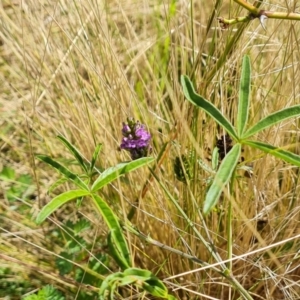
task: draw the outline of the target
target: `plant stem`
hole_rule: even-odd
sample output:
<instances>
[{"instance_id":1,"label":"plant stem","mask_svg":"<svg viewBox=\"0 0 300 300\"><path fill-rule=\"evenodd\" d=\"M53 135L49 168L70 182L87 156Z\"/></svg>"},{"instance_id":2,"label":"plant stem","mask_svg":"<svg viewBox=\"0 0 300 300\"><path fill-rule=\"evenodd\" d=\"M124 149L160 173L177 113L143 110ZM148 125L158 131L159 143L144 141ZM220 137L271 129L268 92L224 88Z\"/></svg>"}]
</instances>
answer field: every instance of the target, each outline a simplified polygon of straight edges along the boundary
<instances>
[{"instance_id":1,"label":"plant stem","mask_svg":"<svg viewBox=\"0 0 300 300\"><path fill-rule=\"evenodd\" d=\"M226 28L226 25L231 25L239 23L243 23L247 22L256 17L258 17L265 16L266 18L275 19L294 20L300 20L300 14L298 13L292 13L276 12L268 11L260 10L257 15L253 15L251 14L247 16L242 17L238 17L231 19L227 19L220 17L218 18L219 22L223 25L224 28Z\"/></svg>"},{"instance_id":2,"label":"plant stem","mask_svg":"<svg viewBox=\"0 0 300 300\"><path fill-rule=\"evenodd\" d=\"M266 11L261 11L261 14L264 15L269 18L277 19L294 20L300 20L300 14L298 13L289 12L291 13L278 12Z\"/></svg>"},{"instance_id":3,"label":"plant stem","mask_svg":"<svg viewBox=\"0 0 300 300\"><path fill-rule=\"evenodd\" d=\"M258 17L262 15L264 15L268 17L269 18L281 19L292 20L300 20L300 14L291 12L292 13L276 12L269 11L263 10L259 10L257 6L253 6L253 5L249 3L244 0L234 0L234 2L235 2L246 9L251 13L253 17ZM233 19L229 21L233 21L235 19Z\"/></svg>"},{"instance_id":4,"label":"plant stem","mask_svg":"<svg viewBox=\"0 0 300 300\"><path fill-rule=\"evenodd\" d=\"M233 239L232 220L232 207L231 198L233 195L233 189L235 177L235 169L234 171L231 178L229 186L229 198L228 207L227 226L227 259L229 260L227 264L227 267L231 273L232 271L232 257ZM231 288L230 291L231 293Z\"/></svg>"},{"instance_id":5,"label":"plant stem","mask_svg":"<svg viewBox=\"0 0 300 300\"><path fill-rule=\"evenodd\" d=\"M249 15L242 17L238 17L231 19L227 19L220 17L221 18L217 18L224 28L227 28L229 24L230 25L243 22L247 22L255 18L259 18L263 16L273 19L295 20L300 20L300 14L298 13L291 12L287 13L283 12L276 12L264 10L260 10L258 9L259 5L254 6L247 2L243 0L234 0L234 2L235 2L249 11Z\"/></svg>"},{"instance_id":6,"label":"plant stem","mask_svg":"<svg viewBox=\"0 0 300 300\"><path fill-rule=\"evenodd\" d=\"M230 199L233 194L233 188L234 184L235 176L236 171L234 169L234 171L231 178L229 189L229 197L228 210L227 229L227 248L228 254L227 256L229 261L227 266L230 271L232 270L232 251L233 239L232 234L233 236L232 225L232 206L231 199Z\"/></svg>"},{"instance_id":7,"label":"plant stem","mask_svg":"<svg viewBox=\"0 0 300 300\"><path fill-rule=\"evenodd\" d=\"M247 22L254 16L247 16L248 19L243 21L244 24L240 27L236 33L230 40L227 44L223 52L214 66L208 73L205 79L203 80L208 83L207 84L211 83L212 80L218 71L224 64L229 58L233 52L232 50L237 43L241 36L248 23ZM250 11L252 15L253 14L258 16L259 11L259 7L260 7L262 3L261 1L257 1L252 5L243 0L234 0L234 1Z\"/></svg>"},{"instance_id":8,"label":"plant stem","mask_svg":"<svg viewBox=\"0 0 300 300\"><path fill-rule=\"evenodd\" d=\"M258 14L258 9L256 7L249 3L243 0L234 0L234 2L235 2L249 11L253 14L256 14L254 15Z\"/></svg>"}]
</instances>

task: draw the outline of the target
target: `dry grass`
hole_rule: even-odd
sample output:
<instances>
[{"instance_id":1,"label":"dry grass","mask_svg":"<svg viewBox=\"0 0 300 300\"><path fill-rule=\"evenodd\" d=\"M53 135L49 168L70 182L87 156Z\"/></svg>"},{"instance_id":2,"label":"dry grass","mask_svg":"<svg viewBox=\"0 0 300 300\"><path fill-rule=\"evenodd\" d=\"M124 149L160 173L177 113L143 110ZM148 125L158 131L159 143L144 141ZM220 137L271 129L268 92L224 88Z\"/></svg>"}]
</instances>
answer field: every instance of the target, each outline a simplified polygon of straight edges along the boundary
<instances>
[{"instance_id":1,"label":"dry grass","mask_svg":"<svg viewBox=\"0 0 300 300\"><path fill-rule=\"evenodd\" d=\"M221 257L227 259L227 198L223 199L218 208L202 222L198 210L202 205L206 189L205 180L210 176L195 164L195 180L186 185L176 180L173 169L174 157L194 150L196 155L208 162L216 137L222 134L211 120L184 101L179 82L180 74L193 74L200 93L219 107L231 118L235 116L241 60L244 54L250 54L252 65L252 81L251 124L274 111L298 103L299 95L299 49L300 23L281 20L268 20L266 33L256 19L248 25L228 56L223 67L219 68L210 81L207 75L216 65L215 59L223 53L229 38L235 34L238 26L222 32L215 18L208 29L208 23L216 1L176 1L176 11L170 12L171 1L146 0L108 1L93 0L79 1L16 1L4 0L0 5L0 61L1 75L0 102L1 121L0 145L2 166L9 166L21 174L30 174L35 178L36 200L26 202L32 213L22 214L5 197L6 184L3 180L0 206L1 230L0 241L0 267L8 266L24 280L29 280L33 289L50 282L63 291L76 291L69 299L74 299L79 285L71 278L58 277L54 262L61 249L48 235L64 220L88 217L94 224L93 232L86 238L92 239L94 234L105 236L105 228L97 228L101 223L88 205L82 206L78 212L73 205L42 227L36 227L30 217L38 207L49 201L46 190L56 179L56 174L34 159L35 153L45 153L54 157L69 157L55 138L59 134L65 136L89 159L97 142L104 144L100 165L105 168L128 158L127 154L118 151L121 135L121 124L130 115L147 125L153 136L153 155L157 156L166 141L170 146L157 175L203 234L206 226ZM300 299L300 292L298 259L300 227L299 172L297 168L245 148L243 155L247 163L254 165L252 178L243 176L238 180L234 199L233 242L233 273L255 299ZM209 269L194 271L200 266L152 245L147 245L131 236L130 243L136 265L157 272L180 299L238 299L239 293L230 288L229 283ZM173 206L158 183L153 180L145 197L140 200L138 212L133 221L142 232L163 243L198 257L210 263L216 263ZM139 195L148 175L147 170L129 175L127 182L121 181L108 189L109 200L116 208L125 207L126 213ZM258 139L299 152L298 120L292 120L259 134ZM295 10L297 2L275 0L263 5L264 9ZM244 16L245 12L225 1L215 16L240 13Z\"/></svg>"}]
</instances>

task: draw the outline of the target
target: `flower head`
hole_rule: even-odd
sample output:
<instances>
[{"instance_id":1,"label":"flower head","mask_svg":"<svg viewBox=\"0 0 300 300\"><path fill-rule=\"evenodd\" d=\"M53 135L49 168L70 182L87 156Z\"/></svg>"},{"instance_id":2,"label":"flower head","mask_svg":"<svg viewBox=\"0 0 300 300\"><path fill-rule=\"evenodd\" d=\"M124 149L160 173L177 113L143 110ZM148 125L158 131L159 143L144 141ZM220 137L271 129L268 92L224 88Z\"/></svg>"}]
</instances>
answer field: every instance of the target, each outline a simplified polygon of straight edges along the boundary
<instances>
[{"instance_id":1,"label":"flower head","mask_svg":"<svg viewBox=\"0 0 300 300\"><path fill-rule=\"evenodd\" d=\"M130 154L133 160L143 157L147 156L151 149L150 142L151 138L151 134L145 129L145 125L141 124L137 121L131 118L127 118L127 123L123 123L122 134L123 136L120 148L127 150Z\"/></svg>"}]
</instances>

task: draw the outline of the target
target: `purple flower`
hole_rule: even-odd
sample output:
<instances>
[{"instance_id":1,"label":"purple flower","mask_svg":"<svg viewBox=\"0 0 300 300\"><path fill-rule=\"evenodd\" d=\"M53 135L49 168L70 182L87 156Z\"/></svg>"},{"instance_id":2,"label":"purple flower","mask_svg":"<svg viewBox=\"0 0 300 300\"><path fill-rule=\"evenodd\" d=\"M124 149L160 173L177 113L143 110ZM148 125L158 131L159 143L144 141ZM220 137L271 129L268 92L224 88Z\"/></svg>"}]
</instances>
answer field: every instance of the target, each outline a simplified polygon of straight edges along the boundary
<instances>
[{"instance_id":1,"label":"purple flower","mask_svg":"<svg viewBox=\"0 0 300 300\"><path fill-rule=\"evenodd\" d=\"M133 160L143 157L147 156L151 149L150 142L151 138L151 134L145 129L145 125L139 123L139 121L135 121L131 118L127 118L127 123L123 123L122 134L123 136L120 148L127 150L130 154Z\"/></svg>"}]
</instances>

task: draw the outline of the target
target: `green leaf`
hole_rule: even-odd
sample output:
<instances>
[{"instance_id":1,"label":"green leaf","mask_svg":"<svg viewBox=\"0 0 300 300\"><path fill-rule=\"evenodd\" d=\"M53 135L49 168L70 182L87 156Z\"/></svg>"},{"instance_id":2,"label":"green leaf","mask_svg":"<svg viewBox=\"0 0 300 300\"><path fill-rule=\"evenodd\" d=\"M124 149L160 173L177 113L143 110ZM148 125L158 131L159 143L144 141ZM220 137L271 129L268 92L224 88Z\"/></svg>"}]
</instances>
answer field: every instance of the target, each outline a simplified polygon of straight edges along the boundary
<instances>
[{"instance_id":1,"label":"green leaf","mask_svg":"<svg viewBox=\"0 0 300 300\"><path fill-rule=\"evenodd\" d=\"M141 283L146 281L152 278L153 276L153 275L150 271L142 269L134 268L130 268L128 269L127 269L123 272L124 276L124 277L121 282L120 285L126 285L130 284L137 283L140 285Z\"/></svg>"},{"instance_id":2,"label":"green leaf","mask_svg":"<svg viewBox=\"0 0 300 300\"><path fill-rule=\"evenodd\" d=\"M89 189L85 182L81 180L79 176L78 176L62 165L49 157L45 155L37 155L36 157L42 161L48 164L59 172L64 176L76 184L79 188L87 190Z\"/></svg>"},{"instance_id":3,"label":"green leaf","mask_svg":"<svg viewBox=\"0 0 300 300\"><path fill-rule=\"evenodd\" d=\"M183 89L184 94L187 99L196 106L203 109L206 113L210 115L214 120L224 128L233 139L238 140L238 137L236 132L233 126L230 122L230 121L225 118L221 111L217 108L211 103L195 92L194 88L192 83L188 77L182 74L181 78L181 82Z\"/></svg>"},{"instance_id":4,"label":"green leaf","mask_svg":"<svg viewBox=\"0 0 300 300\"><path fill-rule=\"evenodd\" d=\"M122 252L119 251L119 248L116 244L115 246L115 241L117 238L115 234L114 235L115 231L113 230L111 230L108 235L107 237L107 241L109 250L109 254L115 261L122 270L124 270L128 268L128 263L124 256Z\"/></svg>"},{"instance_id":5,"label":"green leaf","mask_svg":"<svg viewBox=\"0 0 300 300\"><path fill-rule=\"evenodd\" d=\"M167 299L168 297L168 291L166 287L161 280L160 280L154 276L152 276L152 278L143 283L143 289L150 293L152 295L156 297Z\"/></svg>"},{"instance_id":6,"label":"green leaf","mask_svg":"<svg viewBox=\"0 0 300 300\"><path fill-rule=\"evenodd\" d=\"M77 235L91 228L91 222L86 219L83 219L79 220L75 223L73 228L75 236L76 235Z\"/></svg>"},{"instance_id":7,"label":"green leaf","mask_svg":"<svg viewBox=\"0 0 300 300\"><path fill-rule=\"evenodd\" d=\"M135 268L129 268L125 270L124 273L125 276L137 276L142 277L146 280L147 280L153 277L153 275L151 271L143 269Z\"/></svg>"},{"instance_id":8,"label":"green leaf","mask_svg":"<svg viewBox=\"0 0 300 300\"><path fill-rule=\"evenodd\" d=\"M71 190L59 195L54 198L46 205L45 205L39 213L36 219L36 223L39 224L41 223L51 214L64 204L74 199L84 196L89 195L89 191L83 190Z\"/></svg>"},{"instance_id":9,"label":"green leaf","mask_svg":"<svg viewBox=\"0 0 300 300\"><path fill-rule=\"evenodd\" d=\"M119 272L116 272L106 277L101 284L99 291L99 299L107 299L107 293L108 291L110 296L111 294L113 297L114 290L116 289L117 285L118 282L121 281L124 276L123 273Z\"/></svg>"},{"instance_id":10,"label":"green leaf","mask_svg":"<svg viewBox=\"0 0 300 300\"><path fill-rule=\"evenodd\" d=\"M276 112L269 115L261 120L252 127L246 131L244 135L241 137L244 139L248 138L261 131L269 127L287 119L300 116L300 105L296 105L296 106L289 107Z\"/></svg>"},{"instance_id":11,"label":"green leaf","mask_svg":"<svg viewBox=\"0 0 300 300\"><path fill-rule=\"evenodd\" d=\"M211 211L211 210L216 204L225 186L229 181L238 162L240 156L241 150L241 144L236 144L228 153L223 160L216 174L212 184L209 189L206 196L203 210L204 214L206 214Z\"/></svg>"},{"instance_id":12,"label":"green leaf","mask_svg":"<svg viewBox=\"0 0 300 300\"><path fill-rule=\"evenodd\" d=\"M198 159L197 161L200 167L205 171L211 174L215 174L215 170L204 162L202 159Z\"/></svg>"},{"instance_id":13,"label":"green leaf","mask_svg":"<svg viewBox=\"0 0 300 300\"><path fill-rule=\"evenodd\" d=\"M128 173L149 163L155 160L151 157L144 157L139 159L128 162L121 163L113 167L106 169L97 179L94 183L92 187L93 192L97 191L103 187L116 179L122 175Z\"/></svg>"},{"instance_id":14,"label":"green leaf","mask_svg":"<svg viewBox=\"0 0 300 300\"><path fill-rule=\"evenodd\" d=\"M152 295L156 297L162 298L165 299L168 297L168 292L167 292L154 284L148 284L146 281L143 285L143 289L145 290Z\"/></svg>"},{"instance_id":15,"label":"green leaf","mask_svg":"<svg viewBox=\"0 0 300 300\"><path fill-rule=\"evenodd\" d=\"M130 284L133 284L147 291L154 296L165 299L176 300L176 298L168 294L168 291L166 287L163 282L153 275L150 271L136 268L128 268L122 273L118 272L110 275L106 277L106 278L102 283L100 287L99 292L100 299L106 299L105 296L108 292L113 300L114 299L113 295L115 290L118 286L122 286Z\"/></svg>"},{"instance_id":16,"label":"green leaf","mask_svg":"<svg viewBox=\"0 0 300 300\"><path fill-rule=\"evenodd\" d=\"M213 150L212 156L212 160L211 162L212 164L212 168L214 172L217 170L219 163L219 148L217 147L216 146Z\"/></svg>"},{"instance_id":17,"label":"green leaf","mask_svg":"<svg viewBox=\"0 0 300 300\"><path fill-rule=\"evenodd\" d=\"M4 166L0 174L0 179L5 180L14 180L16 176L15 173L14 169L9 167Z\"/></svg>"},{"instance_id":18,"label":"green leaf","mask_svg":"<svg viewBox=\"0 0 300 300\"><path fill-rule=\"evenodd\" d=\"M166 294L168 293L168 289L167 288L162 281L152 274L151 278L147 280L147 283L150 285L155 286L161 290L162 291L166 292Z\"/></svg>"},{"instance_id":19,"label":"green leaf","mask_svg":"<svg viewBox=\"0 0 300 300\"><path fill-rule=\"evenodd\" d=\"M51 193L57 188L61 185L65 183L67 180L68 182L68 178L64 177L61 177L52 184L51 185L48 189L48 193L47 191L48 194Z\"/></svg>"},{"instance_id":20,"label":"green leaf","mask_svg":"<svg viewBox=\"0 0 300 300\"><path fill-rule=\"evenodd\" d=\"M255 141L243 140L243 144L249 145L251 147L261 150L266 153L268 153L276 157L294 165L300 167L300 156L291 152L282 149L268 144L266 143Z\"/></svg>"},{"instance_id":21,"label":"green leaf","mask_svg":"<svg viewBox=\"0 0 300 300\"><path fill-rule=\"evenodd\" d=\"M58 139L66 146L82 168L87 174L87 168L85 162L84 164L84 159L80 152L67 140L62 136L57 136Z\"/></svg>"},{"instance_id":22,"label":"green leaf","mask_svg":"<svg viewBox=\"0 0 300 300\"><path fill-rule=\"evenodd\" d=\"M238 137L242 137L243 134L248 120L249 110L249 104L251 84L251 71L250 60L249 56L244 56L242 66L241 78L240 82L239 97L238 111L237 118L237 127Z\"/></svg>"},{"instance_id":23,"label":"green leaf","mask_svg":"<svg viewBox=\"0 0 300 300\"><path fill-rule=\"evenodd\" d=\"M95 149L93 154L90 166L90 172L92 172L94 168L95 164L97 160L102 147L102 144L98 144Z\"/></svg>"},{"instance_id":24,"label":"green leaf","mask_svg":"<svg viewBox=\"0 0 300 300\"><path fill-rule=\"evenodd\" d=\"M72 262L72 259L74 259L73 254L65 252L60 252L58 257L57 258L55 263L60 275L63 276L70 273L73 269L74 266Z\"/></svg>"},{"instance_id":25,"label":"green leaf","mask_svg":"<svg viewBox=\"0 0 300 300\"><path fill-rule=\"evenodd\" d=\"M38 293L39 294L24 296L26 297L21 299L26 300L49 300L47 299L56 300L65 300L65 297L58 291L52 286L48 285L47 285L40 289Z\"/></svg>"},{"instance_id":26,"label":"green leaf","mask_svg":"<svg viewBox=\"0 0 300 300\"><path fill-rule=\"evenodd\" d=\"M138 280L142 281L143 279L143 278L132 276L127 276L123 278L122 278L119 283L119 286L124 286L126 285L135 284Z\"/></svg>"},{"instance_id":27,"label":"green leaf","mask_svg":"<svg viewBox=\"0 0 300 300\"><path fill-rule=\"evenodd\" d=\"M123 232L120 226L118 219L111 209L103 199L99 196L93 193L91 196L96 207L100 213L111 232L111 241L116 248L116 252L119 257L122 261L122 266L119 266L124 269L130 267L131 265L130 255L126 240L123 234Z\"/></svg>"}]
</instances>

